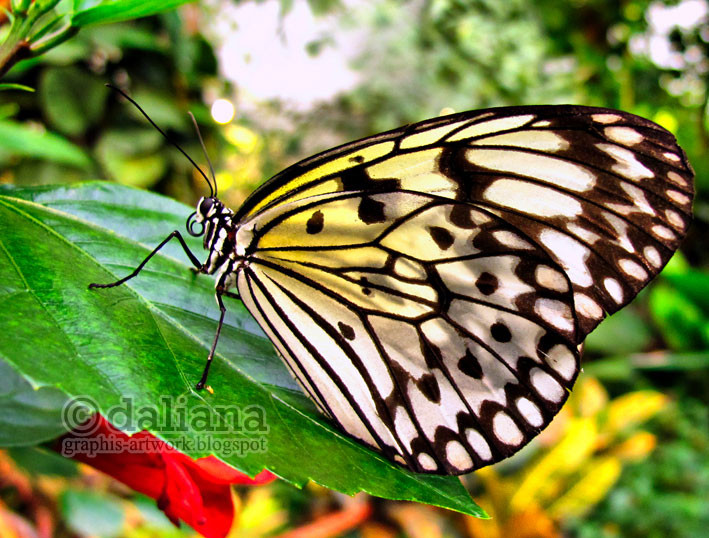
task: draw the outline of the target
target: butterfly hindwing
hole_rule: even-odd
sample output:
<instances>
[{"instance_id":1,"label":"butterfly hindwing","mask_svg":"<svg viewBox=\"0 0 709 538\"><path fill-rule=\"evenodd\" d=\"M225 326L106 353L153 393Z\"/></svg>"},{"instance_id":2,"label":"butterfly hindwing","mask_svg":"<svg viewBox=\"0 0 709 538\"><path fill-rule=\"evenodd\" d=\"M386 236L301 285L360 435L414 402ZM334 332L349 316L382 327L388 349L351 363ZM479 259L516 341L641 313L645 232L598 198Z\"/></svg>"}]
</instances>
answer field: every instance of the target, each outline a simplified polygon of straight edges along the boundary
<instances>
[{"instance_id":1,"label":"butterfly hindwing","mask_svg":"<svg viewBox=\"0 0 709 538\"><path fill-rule=\"evenodd\" d=\"M578 345L603 317L628 303L666 263L687 230L693 193L691 167L670 133L645 119L612 110L570 106L508 108L459 114L415 124L331 150L290 167L257 190L237 213L241 228L248 231L247 260L238 273L237 286L246 305L274 343L281 356L314 402L347 432L415 471L458 474L490 464L514 453L545 427L562 405L579 371Z\"/></svg>"},{"instance_id":2,"label":"butterfly hindwing","mask_svg":"<svg viewBox=\"0 0 709 538\"><path fill-rule=\"evenodd\" d=\"M465 204L422 194L394 192L369 195L337 194L295 202L277 217L266 212L254 221L262 236L239 285L242 298L275 343L281 355L314 401L349 433L419 472L464 473L510 455L542 429L560 408L578 372L571 284L559 266L537 245L492 214ZM376 204L383 219L368 224L362 220L362 204Z\"/></svg>"}]
</instances>

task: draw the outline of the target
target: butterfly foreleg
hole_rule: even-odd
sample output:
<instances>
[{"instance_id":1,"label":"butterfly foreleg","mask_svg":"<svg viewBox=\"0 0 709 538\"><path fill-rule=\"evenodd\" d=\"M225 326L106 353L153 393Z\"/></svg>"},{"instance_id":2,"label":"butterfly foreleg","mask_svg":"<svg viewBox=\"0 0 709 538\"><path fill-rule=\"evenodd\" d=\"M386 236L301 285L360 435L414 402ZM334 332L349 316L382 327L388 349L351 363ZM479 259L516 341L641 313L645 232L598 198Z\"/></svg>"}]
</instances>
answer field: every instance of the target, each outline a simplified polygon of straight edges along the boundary
<instances>
[{"instance_id":1,"label":"butterfly foreleg","mask_svg":"<svg viewBox=\"0 0 709 538\"><path fill-rule=\"evenodd\" d=\"M173 238L177 238L192 264L194 265L196 271L200 272L202 268L202 264L196 256L191 251L187 245L179 231L175 230L164 239L135 269L132 273L127 276L112 283L104 284L92 283L88 285L89 289L98 288L111 288L122 284L134 277L137 276L151 258L164 246Z\"/></svg>"},{"instance_id":2,"label":"butterfly foreleg","mask_svg":"<svg viewBox=\"0 0 709 538\"><path fill-rule=\"evenodd\" d=\"M205 388L209 371L213 358L223 324L226 311L226 307L224 305L222 297L223 295L239 297L237 295L225 290L222 285L217 285L216 298L220 311L220 315L215 336L200 380L195 387L198 390Z\"/></svg>"}]
</instances>

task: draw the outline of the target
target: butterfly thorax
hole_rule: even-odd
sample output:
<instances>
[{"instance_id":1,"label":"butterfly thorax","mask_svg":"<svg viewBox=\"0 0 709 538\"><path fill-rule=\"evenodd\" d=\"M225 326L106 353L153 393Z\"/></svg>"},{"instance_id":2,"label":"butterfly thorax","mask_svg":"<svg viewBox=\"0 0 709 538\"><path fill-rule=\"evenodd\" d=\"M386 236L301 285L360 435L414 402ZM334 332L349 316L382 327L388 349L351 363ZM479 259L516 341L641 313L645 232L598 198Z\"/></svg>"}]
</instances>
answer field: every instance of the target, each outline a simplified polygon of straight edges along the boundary
<instances>
[{"instance_id":1,"label":"butterfly thorax","mask_svg":"<svg viewBox=\"0 0 709 538\"><path fill-rule=\"evenodd\" d=\"M233 220L234 212L223 204L219 199L209 197L201 199L197 206L195 221L204 225L203 246L209 253L207 258L203 265L203 272L210 274L218 272L222 274L226 270L231 270L232 263L238 258L235 250L237 230L237 226Z\"/></svg>"}]
</instances>

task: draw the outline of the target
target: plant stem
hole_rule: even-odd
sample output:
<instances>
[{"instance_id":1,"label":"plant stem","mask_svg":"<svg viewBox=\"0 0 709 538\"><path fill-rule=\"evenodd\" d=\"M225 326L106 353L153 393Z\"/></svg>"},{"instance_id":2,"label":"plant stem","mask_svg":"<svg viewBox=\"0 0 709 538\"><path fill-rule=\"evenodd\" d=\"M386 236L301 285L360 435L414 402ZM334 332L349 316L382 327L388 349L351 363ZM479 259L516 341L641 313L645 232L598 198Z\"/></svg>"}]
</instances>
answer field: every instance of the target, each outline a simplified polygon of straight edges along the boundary
<instances>
[{"instance_id":1,"label":"plant stem","mask_svg":"<svg viewBox=\"0 0 709 538\"><path fill-rule=\"evenodd\" d=\"M29 48L30 44L27 38L32 22L25 17L17 16L14 20L6 38L0 46L0 77L4 76L11 67L20 60L29 57L31 53Z\"/></svg>"},{"instance_id":2,"label":"plant stem","mask_svg":"<svg viewBox=\"0 0 709 538\"><path fill-rule=\"evenodd\" d=\"M51 49L77 34L79 30L79 28L69 24L43 39L31 45L31 56L39 55Z\"/></svg>"},{"instance_id":3,"label":"plant stem","mask_svg":"<svg viewBox=\"0 0 709 538\"><path fill-rule=\"evenodd\" d=\"M18 10L12 12L15 16L10 29L6 38L0 46L0 79L19 61L37 55L57 45L76 34L78 29L69 25L33 45L30 35L33 27L38 20L50 11L58 4L59 0L38 0L34 3L24 0L19 0L12 5ZM35 34L40 37L59 21L61 17L57 17Z\"/></svg>"}]
</instances>

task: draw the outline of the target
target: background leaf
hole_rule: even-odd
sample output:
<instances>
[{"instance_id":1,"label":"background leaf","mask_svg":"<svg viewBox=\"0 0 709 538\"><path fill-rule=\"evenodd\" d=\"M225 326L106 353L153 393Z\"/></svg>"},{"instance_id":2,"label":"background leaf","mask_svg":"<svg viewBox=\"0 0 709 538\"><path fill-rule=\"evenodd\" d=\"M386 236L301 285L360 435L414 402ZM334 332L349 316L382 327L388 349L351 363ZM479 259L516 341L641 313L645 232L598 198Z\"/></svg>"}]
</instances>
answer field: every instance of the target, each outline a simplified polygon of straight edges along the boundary
<instances>
[{"instance_id":1,"label":"background leaf","mask_svg":"<svg viewBox=\"0 0 709 538\"><path fill-rule=\"evenodd\" d=\"M62 408L68 399L64 393L52 387L41 387L34 389L23 377L18 374L4 361L0 360L0 447L30 446L56 438L67 430L62 421ZM33 356L29 355L24 359L31 363ZM3 308L10 308L11 304L4 303Z\"/></svg>"},{"instance_id":2,"label":"background leaf","mask_svg":"<svg viewBox=\"0 0 709 538\"><path fill-rule=\"evenodd\" d=\"M47 131L34 129L20 123L8 120L0 120L0 152L11 155L28 156L46 159L58 163L71 165L83 168L89 167L90 161L84 151L59 135Z\"/></svg>"},{"instance_id":3,"label":"background leaf","mask_svg":"<svg viewBox=\"0 0 709 538\"><path fill-rule=\"evenodd\" d=\"M4 91L13 90L25 91L31 93L35 91L32 87L21 84L11 83L0 83L0 90Z\"/></svg>"},{"instance_id":4,"label":"background leaf","mask_svg":"<svg viewBox=\"0 0 709 538\"><path fill-rule=\"evenodd\" d=\"M73 26L82 27L98 24L103 24L128 20L144 17L172 10L181 5L191 2L195 0L118 0L116 1L106 2L75 13L72 17L71 22Z\"/></svg>"},{"instance_id":5,"label":"background leaf","mask_svg":"<svg viewBox=\"0 0 709 538\"><path fill-rule=\"evenodd\" d=\"M60 498L62 512L69 526L73 531L82 536L94 536L102 538L112 538L120 535L124 524L125 517L124 508L114 499L102 494L88 491L80 491L66 490Z\"/></svg>"},{"instance_id":6,"label":"background leaf","mask_svg":"<svg viewBox=\"0 0 709 538\"><path fill-rule=\"evenodd\" d=\"M75 67L55 67L45 71L40 81L39 90L40 101L44 112L50 125L59 131L70 136L76 136L81 135L102 116L109 90L105 85L105 81L100 78L81 71Z\"/></svg>"}]
</instances>

